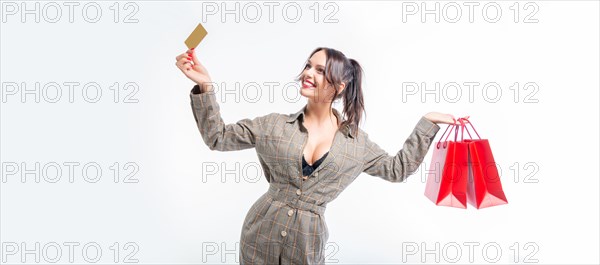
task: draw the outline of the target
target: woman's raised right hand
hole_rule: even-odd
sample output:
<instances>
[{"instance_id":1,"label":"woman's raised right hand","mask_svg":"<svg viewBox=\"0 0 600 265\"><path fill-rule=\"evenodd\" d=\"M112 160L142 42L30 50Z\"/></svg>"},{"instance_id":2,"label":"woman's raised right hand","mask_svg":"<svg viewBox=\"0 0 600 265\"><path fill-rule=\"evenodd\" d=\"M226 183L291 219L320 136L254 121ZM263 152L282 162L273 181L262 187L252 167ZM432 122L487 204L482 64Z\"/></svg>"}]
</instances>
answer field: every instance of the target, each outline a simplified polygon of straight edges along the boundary
<instances>
[{"instance_id":1,"label":"woman's raised right hand","mask_svg":"<svg viewBox=\"0 0 600 265\"><path fill-rule=\"evenodd\" d=\"M188 49L186 52L181 54L176 57L176 65L184 74L188 78L199 85L202 91L203 92L212 91L212 81L207 70L199 61L196 57L195 53L192 49Z\"/></svg>"}]
</instances>

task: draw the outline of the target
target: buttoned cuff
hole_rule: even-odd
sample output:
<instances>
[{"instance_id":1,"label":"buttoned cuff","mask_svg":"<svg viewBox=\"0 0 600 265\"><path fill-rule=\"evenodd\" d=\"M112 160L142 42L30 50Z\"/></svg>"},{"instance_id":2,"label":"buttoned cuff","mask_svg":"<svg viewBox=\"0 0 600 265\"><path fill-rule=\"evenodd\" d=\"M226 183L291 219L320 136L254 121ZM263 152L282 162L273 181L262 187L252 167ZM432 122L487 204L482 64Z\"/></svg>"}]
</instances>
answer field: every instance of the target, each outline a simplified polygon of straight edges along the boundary
<instances>
[{"instance_id":1,"label":"buttoned cuff","mask_svg":"<svg viewBox=\"0 0 600 265\"><path fill-rule=\"evenodd\" d=\"M436 135L436 133L440 130L440 126L433 122L432 122L423 116L422 116L415 127L418 132L428 137L432 137Z\"/></svg>"}]
</instances>

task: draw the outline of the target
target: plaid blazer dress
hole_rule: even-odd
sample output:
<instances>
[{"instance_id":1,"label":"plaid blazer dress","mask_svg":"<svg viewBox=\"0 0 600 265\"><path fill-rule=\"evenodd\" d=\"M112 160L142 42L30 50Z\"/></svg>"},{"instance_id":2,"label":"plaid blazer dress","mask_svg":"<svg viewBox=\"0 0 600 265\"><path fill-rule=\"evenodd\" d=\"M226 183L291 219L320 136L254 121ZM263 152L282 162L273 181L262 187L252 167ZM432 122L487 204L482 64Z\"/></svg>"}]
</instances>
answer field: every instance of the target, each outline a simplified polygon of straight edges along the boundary
<instances>
[{"instance_id":1,"label":"plaid blazer dress","mask_svg":"<svg viewBox=\"0 0 600 265\"><path fill-rule=\"evenodd\" d=\"M195 85L190 94L192 108L194 117L203 140L210 150L229 151L255 148L266 179L269 183L269 188L251 207L244 220L241 235L239 256L241 264L324 264L324 249L329 236L324 214L327 204L333 200L362 173L379 177L391 182L401 182L415 171L421 163L440 127L436 124L422 117L404 144L395 156L391 156L369 139L368 134L360 129L355 133L345 126L340 128L335 134L332 146L327 156L305 181L302 177L302 162L303 150L308 137L307 129L302 125L306 105L296 113L288 114L272 113L252 119L242 119L236 123L224 124L214 92L201 93L199 86ZM340 113L333 107L334 113L341 122Z\"/></svg>"}]
</instances>

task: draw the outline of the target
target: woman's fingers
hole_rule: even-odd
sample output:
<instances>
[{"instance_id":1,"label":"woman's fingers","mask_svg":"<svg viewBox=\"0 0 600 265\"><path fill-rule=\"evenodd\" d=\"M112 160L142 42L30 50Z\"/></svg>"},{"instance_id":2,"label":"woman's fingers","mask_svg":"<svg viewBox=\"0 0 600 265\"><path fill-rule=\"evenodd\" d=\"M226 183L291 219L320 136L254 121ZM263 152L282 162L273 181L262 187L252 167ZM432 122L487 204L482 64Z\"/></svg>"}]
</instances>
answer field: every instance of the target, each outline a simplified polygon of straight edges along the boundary
<instances>
[{"instance_id":1,"label":"woman's fingers","mask_svg":"<svg viewBox=\"0 0 600 265\"><path fill-rule=\"evenodd\" d=\"M458 123L457 120L454 115L450 114L448 114L446 115L450 117L450 118L449 120L448 118L448 124L457 124ZM452 123L450 123L450 120L451 119L452 121Z\"/></svg>"},{"instance_id":2,"label":"woman's fingers","mask_svg":"<svg viewBox=\"0 0 600 265\"><path fill-rule=\"evenodd\" d=\"M190 62L193 61L193 51L192 49L188 49L185 54L186 54L187 58ZM195 62L194 64L196 64Z\"/></svg>"},{"instance_id":3,"label":"woman's fingers","mask_svg":"<svg viewBox=\"0 0 600 265\"><path fill-rule=\"evenodd\" d=\"M175 63L179 66L182 66L189 63L191 62L186 58L181 58Z\"/></svg>"},{"instance_id":4,"label":"woman's fingers","mask_svg":"<svg viewBox=\"0 0 600 265\"><path fill-rule=\"evenodd\" d=\"M471 117L469 116L464 116L466 117L462 117L458 119L460 120L465 124L470 123L468 119Z\"/></svg>"},{"instance_id":5,"label":"woman's fingers","mask_svg":"<svg viewBox=\"0 0 600 265\"><path fill-rule=\"evenodd\" d=\"M180 58L176 63L177 67L181 70L184 71L186 70L190 70L192 66L191 67L191 63L186 59L188 58Z\"/></svg>"},{"instance_id":6,"label":"woman's fingers","mask_svg":"<svg viewBox=\"0 0 600 265\"><path fill-rule=\"evenodd\" d=\"M193 64L197 64L199 63L195 55L195 52L192 51L188 53L188 56L192 58L192 61L195 63Z\"/></svg>"},{"instance_id":7,"label":"woman's fingers","mask_svg":"<svg viewBox=\"0 0 600 265\"><path fill-rule=\"evenodd\" d=\"M198 66L201 72L207 74L208 74L208 72L201 62L198 60L196 55L195 52L192 52L191 57L192 55L192 59L194 66Z\"/></svg>"},{"instance_id":8,"label":"woman's fingers","mask_svg":"<svg viewBox=\"0 0 600 265\"><path fill-rule=\"evenodd\" d=\"M190 59L191 62L192 57L191 53L187 52L185 53L183 53L175 57L176 61L178 61L182 59L182 58L186 59ZM188 51L190 51L189 49Z\"/></svg>"},{"instance_id":9,"label":"woman's fingers","mask_svg":"<svg viewBox=\"0 0 600 265\"><path fill-rule=\"evenodd\" d=\"M192 80L197 83L201 83L210 82L210 78L206 69L201 63L195 55L194 49L188 49L185 53L177 55L175 59L176 59L176 65L186 76Z\"/></svg>"},{"instance_id":10,"label":"woman's fingers","mask_svg":"<svg viewBox=\"0 0 600 265\"><path fill-rule=\"evenodd\" d=\"M179 55L175 58L178 63L183 67L187 67L184 69L189 70L196 65L197 65L201 68L199 69L203 72L207 72L206 71L205 67L201 64L195 55L195 54L192 49L188 49L186 52Z\"/></svg>"},{"instance_id":11,"label":"woman's fingers","mask_svg":"<svg viewBox=\"0 0 600 265\"><path fill-rule=\"evenodd\" d=\"M176 63L176 64L180 69L185 70L183 69L190 70L186 68L191 68L192 66L190 61L186 58L180 58Z\"/></svg>"},{"instance_id":12,"label":"woman's fingers","mask_svg":"<svg viewBox=\"0 0 600 265\"><path fill-rule=\"evenodd\" d=\"M454 124L454 125L467 124L471 122L469 120L470 116L461 117L457 118L454 115L450 114L446 114L438 112L431 112L427 114L426 113L426 117L433 121L437 123Z\"/></svg>"}]
</instances>

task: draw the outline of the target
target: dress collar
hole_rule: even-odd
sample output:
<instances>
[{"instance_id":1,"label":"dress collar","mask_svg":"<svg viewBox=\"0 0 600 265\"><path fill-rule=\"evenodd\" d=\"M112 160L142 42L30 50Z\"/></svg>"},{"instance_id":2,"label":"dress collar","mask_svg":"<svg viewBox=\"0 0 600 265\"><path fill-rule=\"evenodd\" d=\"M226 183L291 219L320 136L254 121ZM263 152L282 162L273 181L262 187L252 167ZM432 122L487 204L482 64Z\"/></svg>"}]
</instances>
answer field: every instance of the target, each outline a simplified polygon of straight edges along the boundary
<instances>
[{"instance_id":1,"label":"dress collar","mask_svg":"<svg viewBox=\"0 0 600 265\"><path fill-rule=\"evenodd\" d=\"M290 115L287 120L288 123L291 123L299 119L301 115L303 120L305 113L307 106L308 105L304 105L298 112L291 114ZM348 125L341 127L340 130L344 135L348 137L355 138L354 134L350 129ZM336 108L332 108L334 114L338 119L338 121L341 120L341 115L337 109Z\"/></svg>"}]
</instances>

